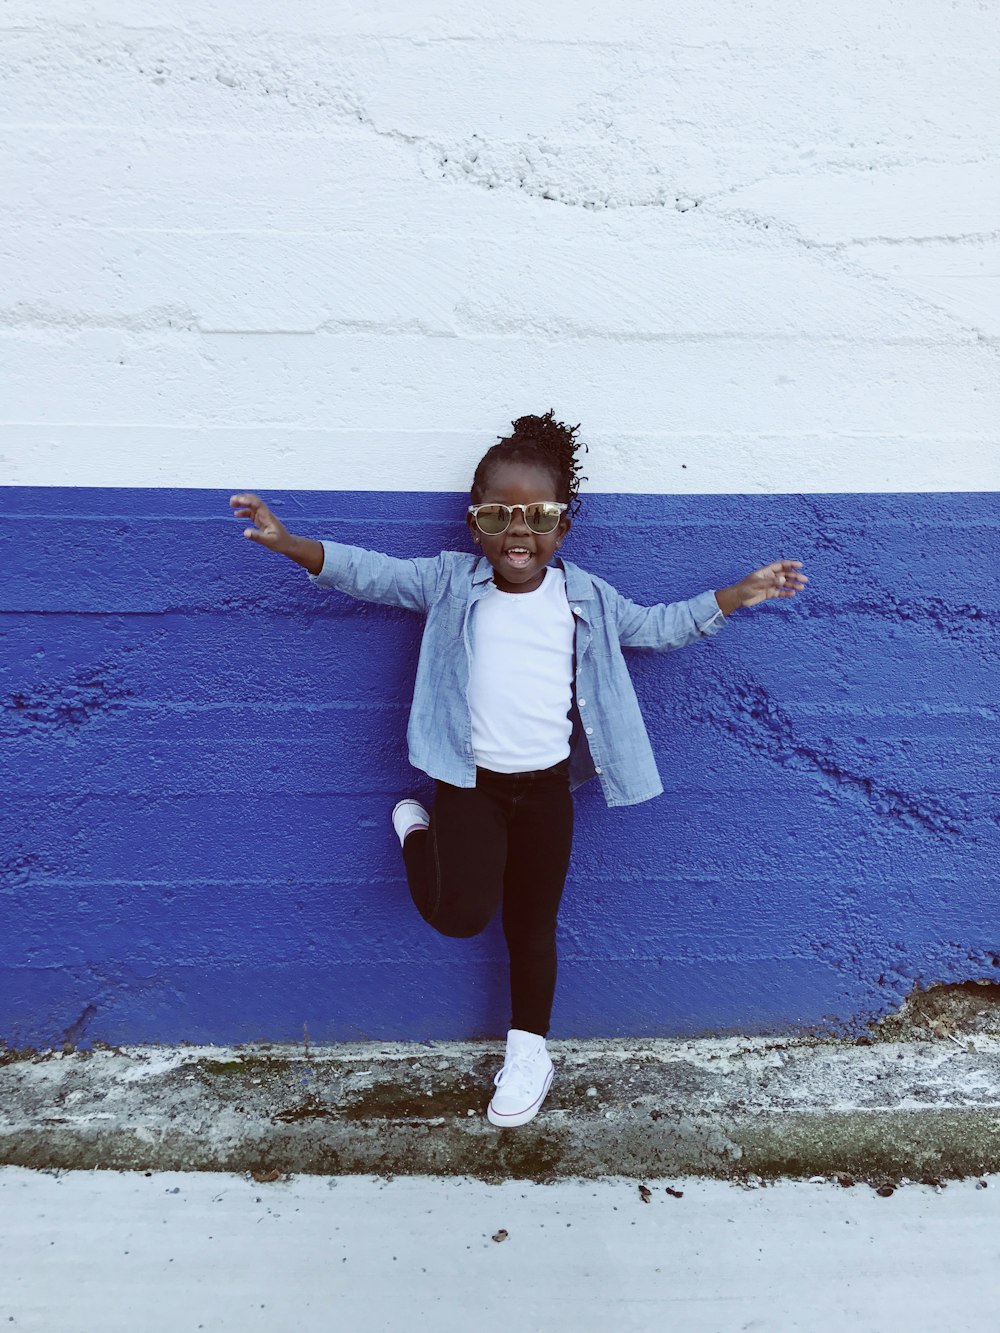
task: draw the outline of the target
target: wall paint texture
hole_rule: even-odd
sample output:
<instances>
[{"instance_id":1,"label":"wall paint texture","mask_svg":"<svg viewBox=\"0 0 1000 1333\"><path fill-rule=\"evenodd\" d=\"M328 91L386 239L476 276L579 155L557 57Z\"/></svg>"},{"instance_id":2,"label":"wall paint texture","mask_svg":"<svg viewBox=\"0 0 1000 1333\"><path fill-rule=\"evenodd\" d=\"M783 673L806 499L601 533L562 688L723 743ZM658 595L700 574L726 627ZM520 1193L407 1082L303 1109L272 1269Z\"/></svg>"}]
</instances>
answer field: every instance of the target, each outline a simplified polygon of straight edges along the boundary
<instances>
[{"instance_id":1,"label":"wall paint texture","mask_svg":"<svg viewBox=\"0 0 1000 1333\"><path fill-rule=\"evenodd\" d=\"M667 793L636 809L608 811L593 783L577 795L578 833L563 912L553 1036L861 1029L920 984L1000 977L997 779L1000 181L991 129L1000 18L978 4L845 3L833 15L786 2L677 6L349 5L59 0L45 10L12 0L0 15L2 355L0 474L0 1039L11 1044L275 1039L440 1038L500 1034L508 1023L505 952L498 922L474 941L440 939L412 911L387 813L398 796L429 786L407 766L404 735L420 621L312 588L302 570L247 543L227 501L236 489L260 491L293 530L415 555L467 545L460 517L475 461L517 414L553 409L589 442L584 506L566 553L639 601L673 600L731 582L766 559L801 558L812 581L807 595L736 613L720 636L676 654L629 656Z\"/></svg>"}]
</instances>

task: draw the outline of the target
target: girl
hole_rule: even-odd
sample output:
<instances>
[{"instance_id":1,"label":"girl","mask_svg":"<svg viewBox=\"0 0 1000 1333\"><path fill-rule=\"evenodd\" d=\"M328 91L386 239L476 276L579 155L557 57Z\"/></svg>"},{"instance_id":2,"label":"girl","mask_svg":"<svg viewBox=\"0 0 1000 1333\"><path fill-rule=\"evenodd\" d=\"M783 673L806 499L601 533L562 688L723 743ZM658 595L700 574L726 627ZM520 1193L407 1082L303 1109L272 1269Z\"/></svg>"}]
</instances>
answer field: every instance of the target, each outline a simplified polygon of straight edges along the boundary
<instances>
[{"instance_id":1,"label":"girl","mask_svg":"<svg viewBox=\"0 0 1000 1333\"><path fill-rule=\"evenodd\" d=\"M639 606L605 582L557 555L580 505L577 429L554 420L551 410L543 416L524 416L481 459L473 480L466 522L477 551L406 560L343 544L292 536L254 493L231 496L237 517L253 521L244 536L301 564L318 587L332 587L365 600L411 609L426 615L407 735L411 764L436 780L432 814L413 798L401 800L392 813L413 901L424 919L446 936L469 937L483 930L502 902L502 924L509 953L512 1014L504 1061L486 1114L494 1126L524 1125L538 1113L554 1073L546 1046L556 975L556 920L570 857L573 823L572 790L597 775L609 806L642 803L663 791L621 647L676 649L718 632L732 612L770 598L791 597L808 582L798 561L778 560L756 570L731 587L668 605Z\"/></svg>"}]
</instances>

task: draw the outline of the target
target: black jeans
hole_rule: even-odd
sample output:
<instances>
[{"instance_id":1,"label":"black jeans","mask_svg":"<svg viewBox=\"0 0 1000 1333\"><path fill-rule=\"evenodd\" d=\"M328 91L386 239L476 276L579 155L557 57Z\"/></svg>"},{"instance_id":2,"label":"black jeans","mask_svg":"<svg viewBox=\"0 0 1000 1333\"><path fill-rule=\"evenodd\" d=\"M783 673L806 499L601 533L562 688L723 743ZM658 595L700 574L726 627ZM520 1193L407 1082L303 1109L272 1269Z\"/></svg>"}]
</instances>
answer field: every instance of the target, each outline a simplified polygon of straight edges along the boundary
<instances>
[{"instance_id":1,"label":"black jeans","mask_svg":"<svg viewBox=\"0 0 1000 1333\"><path fill-rule=\"evenodd\" d=\"M556 980L556 921L570 858L573 827L573 804L569 789L569 759L548 769L514 774L502 774L478 768L475 788L460 788L438 781L429 830L409 834L402 851L413 901L425 920L446 936L471 937L484 929L503 900L502 922L510 959L511 1027L547 1036Z\"/></svg>"}]
</instances>

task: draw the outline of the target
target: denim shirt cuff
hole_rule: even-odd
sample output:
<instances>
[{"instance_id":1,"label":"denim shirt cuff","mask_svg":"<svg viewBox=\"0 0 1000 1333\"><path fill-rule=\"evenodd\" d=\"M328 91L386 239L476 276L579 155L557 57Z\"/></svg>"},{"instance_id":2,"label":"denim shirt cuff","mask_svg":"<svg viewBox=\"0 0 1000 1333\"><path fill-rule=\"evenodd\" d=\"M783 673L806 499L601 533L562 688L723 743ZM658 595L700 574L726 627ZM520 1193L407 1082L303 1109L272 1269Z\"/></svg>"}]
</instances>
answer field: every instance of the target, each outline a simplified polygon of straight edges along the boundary
<instances>
[{"instance_id":1,"label":"denim shirt cuff","mask_svg":"<svg viewBox=\"0 0 1000 1333\"><path fill-rule=\"evenodd\" d=\"M314 584L323 587L333 586L335 563L331 548L337 544L324 540L320 542L324 550L324 562L319 572L315 575L306 571L309 581Z\"/></svg>"},{"instance_id":2,"label":"denim shirt cuff","mask_svg":"<svg viewBox=\"0 0 1000 1333\"><path fill-rule=\"evenodd\" d=\"M716 599L715 590L708 590L689 601L689 606L697 628L702 635L711 635L716 633L728 623Z\"/></svg>"}]
</instances>

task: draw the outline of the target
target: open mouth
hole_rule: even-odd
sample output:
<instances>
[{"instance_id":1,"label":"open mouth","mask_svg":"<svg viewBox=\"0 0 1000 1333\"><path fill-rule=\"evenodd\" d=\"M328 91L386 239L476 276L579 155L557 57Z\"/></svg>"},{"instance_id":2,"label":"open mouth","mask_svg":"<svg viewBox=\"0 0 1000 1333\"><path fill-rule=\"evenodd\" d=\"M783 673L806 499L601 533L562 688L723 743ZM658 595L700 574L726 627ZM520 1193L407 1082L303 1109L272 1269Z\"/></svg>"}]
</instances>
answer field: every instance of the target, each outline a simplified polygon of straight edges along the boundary
<instances>
[{"instance_id":1,"label":"open mouth","mask_svg":"<svg viewBox=\"0 0 1000 1333\"><path fill-rule=\"evenodd\" d=\"M516 568L525 568L532 558L533 553L524 547L513 546L508 548L504 552L504 557L510 564Z\"/></svg>"}]
</instances>

